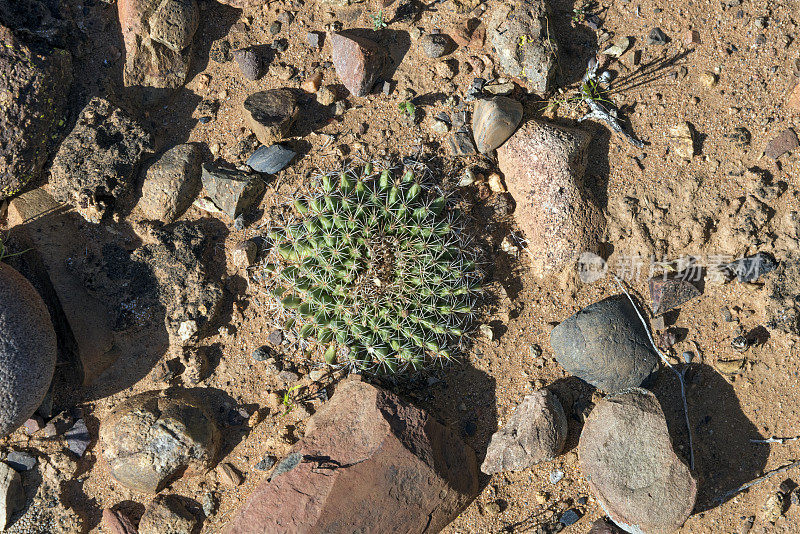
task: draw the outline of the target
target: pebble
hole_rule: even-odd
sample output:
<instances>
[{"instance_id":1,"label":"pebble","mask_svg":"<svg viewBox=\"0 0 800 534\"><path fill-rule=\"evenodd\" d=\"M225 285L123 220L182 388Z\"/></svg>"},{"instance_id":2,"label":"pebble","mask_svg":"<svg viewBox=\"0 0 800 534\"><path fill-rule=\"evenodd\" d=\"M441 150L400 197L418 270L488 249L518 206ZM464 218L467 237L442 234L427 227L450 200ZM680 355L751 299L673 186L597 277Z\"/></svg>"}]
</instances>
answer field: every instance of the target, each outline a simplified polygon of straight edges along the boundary
<instances>
[{"instance_id":1,"label":"pebble","mask_svg":"<svg viewBox=\"0 0 800 534\"><path fill-rule=\"evenodd\" d=\"M3 461L18 472L24 472L29 470L36 466L37 462L35 457L25 452L19 451L11 451Z\"/></svg>"},{"instance_id":2,"label":"pebble","mask_svg":"<svg viewBox=\"0 0 800 534\"><path fill-rule=\"evenodd\" d=\"M438 76L447 80L451 79L455 76L456 72L456 63L451 60L444 60L437 63L435 67Z\"/></svg>"},{"instance_id":3,"label":"pebble","mask_svg":"<svg viewBox=\"0 0 800 534\"><path fill-rule=\"evenodd\" d=\"M321 86L322 81L323 77L321 72L316 72L301 83L301 89L308 93L317 93Z\"/></svg>"},{"instance_id":4,"label":"pebble","mask_svg":"<svg viewBox=\"0 0 800 534\"><path fill-rule=\"evenodd\" d=\"M559 519L559 523L565 526L570 526L578 522L582 515L575 509L570 509L563 513Z\"/></svg>"},{"instance_id":5,"label":"pebble","mask_svg":"<svg viewBox=\"0 0 800 534\"><path fill-rule=\"evenodd\" d=\"M493 501L489 503L488 503L485 508L488 513L492 515L496 515L500 513L502 510L501 506L497 501Z\"/></svg>"},{"instance_id":6,"label":"pebble","mask_svg":"<svg viewBox=\"0 0 800 534\"><path fill-rule=\"evenodd\" d=\"M262 471L266 471L270 469L274 466L277 461L277 457L270 455L266 455L256 464L255 469Z\"/></svg>"},{"instance_id":7,"label":"pebble","mask_svg":"<svg viewBox=\"0 0 800 534\"><path fill-rule=\"evenodd\" d=\"M664 45L668 42L668 38L660 28L656 27L649 32L647 39L647 45Z\"/></svg>"},{"instance_id":8,"label":"pebble","mask_svg":"<svg viewBox=\"0 0 800 534\"><path fill-rule=\"evenodd\" d=\"M310 48L317 49L321 48L322 40L322 33L314 31L310 31L306 33L306 42Z\"/></svg>"},{"instance_id":9,"label":"pebble","mask_svg":"<svg viewBox=\"0 0 800 534\"><path fill-rule=\"evenodd\" d=\"M242 73L247 79L252 81L256 80L261 76L262 70L262 61L261 57L255 49L251 47L234 51L233 56Z\"/></svg>"},{"instance_id":10,"label":"pebble","mask_svg":"<svg viewBox=\"0 0 800 534\"><path fill-rule=\"evenodd\" d=\"M268 146L261 146L247 159L247 165L254 170L261 173L270 174L275 174L286 168L296 155L294 151L280 144L276 144Z\"/></svg>"},{"instance_id":11,"label":"pebble","mask_svg":"<svg viewBox=\"0 0 800 534\"><path fill-rule=\"evenodd\" d=\"M776 160L785 154L799 147L798 137L794 130L787 128L781 132L769 141L764 151L765 156L770 158Z\"/></svg>"},{"instance_id":12,"label":"pebble","mask_svg":"<svg viewBox=\"0 0 800 534\"><path fill-rule=\"evenodd\" d=\"M629 37L623 37L618 39L616 43L605 50L603 53L604 54L617 58L621 57L629 48L631 42Z\"/></svg>"},{"instance_id":13,"label":"pebble","mask_svg":"<svg viewBox=\"0 0 800 534\"><path fill-rule=\"evenodd\" d=\"M349 33L331 33L329 39L332 59L337 74L343 85L355 96L362 97L370 93L385 64L388 60L388 54L385 48L368 39L354 35Z\"/></svg>"},{"instance_id":14,"label":"pebble","mask_svg":"<svg viewBox=\"0 0 800 534\"><path fill-rule=\"evenodd\" d=\"M317 91L316 96L317 101L320 105L327 106L333 104L336 100L337 96L335 90L330 86L323 86Z\"/></svg>"},{"instance_id":15,"label":"pebble","mask_svg":"<svg viewBox=\"0 0 800 534\"><path fill-rule=\"evenodd\" d=\"M272 349L267 345L256 348L251 355L255 361L262 362L272 357Z\"/></svg>"},{"instance_id":16,"label":"pebble","mask_svg":"<svg viewBox=\"0 0 800 534\"><path fill-rule=\"evenodd\" d=\"M479 100L475 105L472 121L475 143L479 152L486 154L498 148L510 138L517 128L522 120L523 114L523 106L519 101L503 96L499 96L488 99Z\"/></svg>"},{"instance_id":17,"label":"pebble","mask_svg":"<svg viewBox=\"0 0 800 534\"><path fill-rule=\"evenodd\" d=\"M706 71L700 74L698 78L701 84L709 88L713 87L717 84L718 80L717 75L711 72Z\"/></svg>"},{"instance_id":18,"label":"pebble","mask_svg":"<svg viewBox=\"0 0 800 534\"><path fill-rule=\"evenodd\" d=\"M222 463L218 466L217 471L218 476L221 482L226 485L232 487L236 487L242 484L244 480L243 476L231 464L226 462L227 463Z\"/></svg>"},{"instance_id":19,"label":"pebble","mask_svg":"<svg viewBox=\"0 0 800 534\"><path fill-rule=\"evenodd\" d=\"M447 123L441 120L434 118L431 122L430 130L434 133L441 135L446 135L449 131L449 127Z\"/></svg>"},{"instance_id":20,"label":"pebble","mask_svg":"<svg viewBox=\"0 0 800 534\"><path fill-rule=\"evenodd\" d=\"M502 181L501 176L497 173L491 173L487 179L488 184L491 190L496 193L501 193L507 191Z\"/></svg>"},{"instance_id":21,"label":"pebble","mask_svg":"<svg viewBox=\"0 0 800 534\"><path fill-rule=\"evenodd\" d=\"M88 431L85 421L82 419L78 419L72 427L64 435L69 450L79 457L83 457L84 454L91 442L91 438Z\"/></svg>"},{"instance_id":22,"label":"pebble","mask_svg":"<svg viewBox=\"0 0 800 534\"><path fill-rule=\"evenodd\" d=\"M549 478L549 480L551 484L555 485L556 484L562 480L564 476L564 472L560 470L554 470L550 473Z\"/></svg>"},{"instance_id":23,"label":"pebble","mask_svg":"<svg viewBox=\"0 0 800 534\"><path fill-rule=\"evenodd\" d=\"M438 59L450 53L454 49L454 44L451 38L445 34L439 33L433 33L424 35L420 38L419 43L426 57L433 59Z\"/></svg>"},{"instance_id":24,"label":"pebble","mask_svg":"<svg viewBox=\"0 0 800 534\"><path fill-rule=\"evenodd\" d=\"M684 42L687 46L694 44L701 44L701 40L700 33L696 30L687 30L684 35Z\"/></svg>"},{"instance_id":25,"label":"pebble","mask_svg":"<svg viewBox=\"0 0 800 534\"><path fill-rule=\"evenodd\" d=\"M669 129L667 137L670 143L670 147L675 154L686 160L691 160L694 156L694 148L693 133L690 125L686 122L682 122Z\"/></svg>"}]
</instances>

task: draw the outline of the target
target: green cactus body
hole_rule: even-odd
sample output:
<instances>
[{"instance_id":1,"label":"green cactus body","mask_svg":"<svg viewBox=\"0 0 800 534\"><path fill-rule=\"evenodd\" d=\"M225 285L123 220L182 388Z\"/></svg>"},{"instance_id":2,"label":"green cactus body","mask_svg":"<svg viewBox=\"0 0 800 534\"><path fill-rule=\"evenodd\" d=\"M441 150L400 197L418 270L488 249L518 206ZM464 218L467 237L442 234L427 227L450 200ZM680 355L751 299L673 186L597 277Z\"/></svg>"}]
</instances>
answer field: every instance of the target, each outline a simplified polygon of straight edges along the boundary
<instances>
[{"instance_id":1,"label":"green cactus body","mask_svg":"<svg viewBox=\"0 0 800 534\"><path fill-rule=\"evenodd\" d=\"M268 234L274 246L265 269L275 302L301 337L314 342L327 363L347 365L369 372L386 373L418 369L452 360L470 327L480 283L473 256L459 227L457 213L447 207L446 199L423 186L410 169L397 178L389 171L375 172L369 164L361 175L353 172L322 176L316 195L293 202L300 219Z\"/></svg>"}]
</instances>

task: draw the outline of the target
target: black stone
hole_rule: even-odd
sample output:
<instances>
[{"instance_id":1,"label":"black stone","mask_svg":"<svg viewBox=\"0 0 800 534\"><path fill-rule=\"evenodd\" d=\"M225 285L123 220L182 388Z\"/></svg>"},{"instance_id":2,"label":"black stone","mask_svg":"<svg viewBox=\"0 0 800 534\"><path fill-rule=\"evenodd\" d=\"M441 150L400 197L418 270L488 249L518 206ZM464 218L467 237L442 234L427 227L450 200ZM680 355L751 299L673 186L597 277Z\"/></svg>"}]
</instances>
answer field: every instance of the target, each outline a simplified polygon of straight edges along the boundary
<instances>
[{"instance_id":1,"label":"black stone","mask_svg":"<svg viewBox=\"0 0 800 534\"><path fill-rule=\"evenodd\" d=\"M278 144L268 146L261 146L253 153L247 161L247 165L251 167L255 171L268 174L274 174L284 169L296 155L295 151Z\"/></svg>"}]
</instances>

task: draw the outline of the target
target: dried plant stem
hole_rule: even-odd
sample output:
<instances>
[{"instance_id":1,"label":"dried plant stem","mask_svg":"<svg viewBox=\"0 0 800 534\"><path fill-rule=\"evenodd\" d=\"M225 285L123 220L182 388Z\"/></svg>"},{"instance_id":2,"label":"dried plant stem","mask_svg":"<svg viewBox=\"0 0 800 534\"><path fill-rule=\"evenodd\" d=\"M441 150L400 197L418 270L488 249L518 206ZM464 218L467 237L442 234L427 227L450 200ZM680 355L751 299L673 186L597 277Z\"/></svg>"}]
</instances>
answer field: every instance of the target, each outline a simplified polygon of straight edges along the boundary
<instances>
[{"instance_id":1,"label":"dried plant stem","mask_svg":"<svg viewBox=\"0 0 800 534\"><path fill-rule=\"evenodd\" d=\"M763 475L752 480L730 491L715 500L720 504L722 504L732 497L741 492L746 490L752 486L764 481L776 475L787 471L800 465L800 460L796 460L779 468L769 471Z\"/></svg>"},{"instance_id":2,"label":"dried plant stem","mask_svg":"<svg viewBox=\"0 0 800 534\"><path fill-rule=\"evenodd\" d=\"M751 439L750 442L753 443L757 443L768 444L772 443L783 444L789 442L796 441L800 440L800 435L795 437L778 438L774 437L765 439Z\"/></svg>"}]
</instances>

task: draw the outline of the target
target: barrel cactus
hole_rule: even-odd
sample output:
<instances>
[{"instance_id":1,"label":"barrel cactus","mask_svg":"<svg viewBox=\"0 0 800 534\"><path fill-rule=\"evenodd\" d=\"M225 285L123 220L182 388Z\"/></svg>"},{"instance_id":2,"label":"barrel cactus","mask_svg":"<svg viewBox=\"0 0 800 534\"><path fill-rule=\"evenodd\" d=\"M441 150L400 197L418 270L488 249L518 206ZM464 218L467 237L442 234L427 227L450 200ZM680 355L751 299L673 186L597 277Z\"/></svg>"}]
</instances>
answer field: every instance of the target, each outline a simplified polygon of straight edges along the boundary
<instances>
[{"instance_id":1,"label":"barrel cactus","mask_svg":"<svg viewBox=\"0 0 800 534\"><path fill-rule=\"evenodd\" d=\"M272 248L264 268L275 308L284 314L287 324L329 363L373 373L394 373L452 361L470 330L481 282L469 241L459 224L459 216L443 195L425 185L412 166L399 173L377 171L368 163L362 172L352 170L322 176L310 195L293 201L297 219L269 233Z\"/></svg>"}]
</instances>

